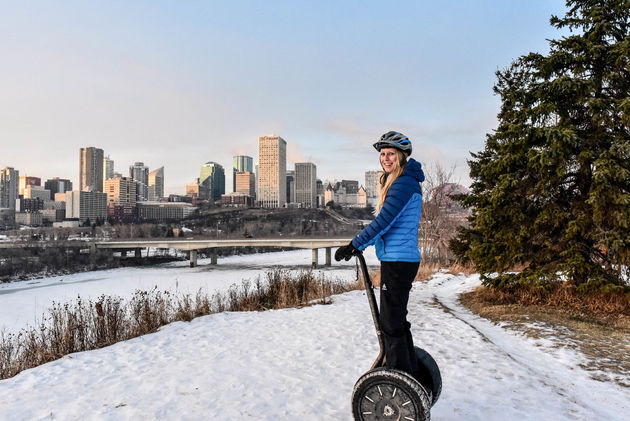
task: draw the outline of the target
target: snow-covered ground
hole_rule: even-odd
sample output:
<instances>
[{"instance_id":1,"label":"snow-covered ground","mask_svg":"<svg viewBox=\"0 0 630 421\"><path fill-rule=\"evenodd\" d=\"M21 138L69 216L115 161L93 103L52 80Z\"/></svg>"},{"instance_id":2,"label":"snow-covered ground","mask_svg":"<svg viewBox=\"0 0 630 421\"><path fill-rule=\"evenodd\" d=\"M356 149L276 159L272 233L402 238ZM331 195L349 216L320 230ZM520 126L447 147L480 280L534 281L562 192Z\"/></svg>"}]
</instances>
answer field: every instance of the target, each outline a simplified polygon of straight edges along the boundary
<instances>
[{"instance_id":1,"label":"snow-covered ground","mask_svg":"<svg viewBox=\"0 0 630 421\"><path fill-rule=\"evenodd\" d=\"M351 420L350 397L354 382L371 364L377 353L377 343L364 291L355 291L334 297L333 304L266 312L222 313L166 326L158 332L98 350L74 354L0 382L0 420L237 420ZM409 315L416 343L430 351L440 366L443 378L443 392L432 412L432 420L629 420L630 392L613 382L596 381L578 365L584 360L578 352L548 341L531 339L475 316L458 303L457 295L479 284L479 278L438 274L429 283L415 283L410 299ZM179 288L206 273L201 269L161 269L166 273L180 273ZM347 276L354 273L354 263L333 266L327 275ZM284 262L300 260L299 251L279 257ZM167 274L158 278L166 282ZM190 278L181 274L191 271Z\"/></svg>"}]
</instances>

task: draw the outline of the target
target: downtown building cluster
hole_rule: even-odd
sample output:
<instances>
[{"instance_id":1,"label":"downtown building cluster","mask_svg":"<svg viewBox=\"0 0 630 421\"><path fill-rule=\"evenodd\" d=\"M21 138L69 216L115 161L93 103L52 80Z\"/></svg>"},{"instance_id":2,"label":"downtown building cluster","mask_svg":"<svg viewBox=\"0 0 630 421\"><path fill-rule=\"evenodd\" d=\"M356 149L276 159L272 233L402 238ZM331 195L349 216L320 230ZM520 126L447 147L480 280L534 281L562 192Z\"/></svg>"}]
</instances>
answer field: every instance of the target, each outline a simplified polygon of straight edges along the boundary
<instances>
[{"instance_id":1,"label":"downtown building cluster","mask_svg":"<svg viewBox=\"0 0 630 421\"><path fill-rule=\"evenodd\" d=\"M114 169L114 160L104 154L103 148L91 147L80 148L78 187L68 179L56 177L43 182L40 177L20 174L17 169L6 167L0 171L0 229L13 227L17 224L30 225L80 226L113 222L158 221L184 219L195 211L198 204L206 203L210 206L259 207L269 208L288 207L311 208L322 207L333 202L337 205L348 207L363 207L375 204L378 188L379 171L366 171L364 186L353 180L323 183L317 176L317 166L311 162L296 162L293 169L287 169L287 142L278 135L266 135L258 138L258 162L246 155L234 156L232 166L232 192L226 194L226 180L224 166L210 160L201 166L198 177L186 186L184 195L172 194L166 197L164 191L164 166L151 171L143 162L134 162L125 177Z\"/></svg>"}]
</instances>

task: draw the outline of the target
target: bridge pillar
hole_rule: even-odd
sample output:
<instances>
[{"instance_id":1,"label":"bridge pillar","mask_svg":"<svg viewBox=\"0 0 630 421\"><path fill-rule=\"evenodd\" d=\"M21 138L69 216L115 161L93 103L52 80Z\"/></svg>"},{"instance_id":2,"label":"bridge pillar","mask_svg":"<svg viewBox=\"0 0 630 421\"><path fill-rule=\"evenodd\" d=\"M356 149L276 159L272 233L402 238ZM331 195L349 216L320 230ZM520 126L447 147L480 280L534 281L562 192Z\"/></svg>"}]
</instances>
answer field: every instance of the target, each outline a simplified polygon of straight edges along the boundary
<instances>
[{"instance_id":1,"label":"bridge pillar","mask_svg":"<svg viewBox=\"0 0 630 421\"><path fill-rule=\"evenodd\" d=\"M331 266L331 247L326 247L325 250L325 265L327 266Z\"/></svg>"},{"instance_id":2,"label":"bridge pillar","mask_svg":"<svg viewBox=\"0 0 630 421\"><path fill-rule=\"evenodd\" d=\"M121 258L125 258L127 254L127 250L122 250L121 253Z\"/></svg>"},{"instance_id":3,"label":"bridge pillar","mask_svg":"<svg viewBox=\"0 0 630 421\"><path fill-rule=\"evenodd\" d=\"M210 261L211 265L216 265L217 263L217 254L211 254L210 257L211 260Z\"/></svg>"},{"instance_id":4,"label":"bridge pillar","mask_svg":"<svg viewBox=\"0 0 630 421\"><path fill-rule=\"evenodd\" d=\"M312 267L315 268L317 267L318 263L318 250L319 249L316 248L312 249Z\"/></svg>"},{"instance_id":5,"label":"bridge pillar","mask_svg":"<svg viewBox=\"0 0 630 421\"><path fill-rule=\"evenodd\" d=\"M135 251L135 258L140 258L142 257L141 252L141 248L136 248Z\"/></svg>"},{"instance_id":6,"label":"bridge pillar","mask_svg":"<svg viewBox=\"0 0 630 421\"><path fill-rule=\"evenodd\" d=\"M197 266L197 260L198 254L197 250L190 250L189 255L189 260L191 269L192 268Z\"/></svg>"}]
</instances>

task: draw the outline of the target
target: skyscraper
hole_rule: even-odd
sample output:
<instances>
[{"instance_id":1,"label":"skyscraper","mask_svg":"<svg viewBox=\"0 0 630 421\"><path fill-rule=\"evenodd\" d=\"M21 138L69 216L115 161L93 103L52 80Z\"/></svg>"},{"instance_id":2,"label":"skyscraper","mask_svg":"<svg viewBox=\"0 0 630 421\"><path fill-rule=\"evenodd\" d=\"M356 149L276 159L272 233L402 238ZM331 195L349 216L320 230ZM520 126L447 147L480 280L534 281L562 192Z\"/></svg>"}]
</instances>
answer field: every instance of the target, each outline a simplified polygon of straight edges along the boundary
<instances>
[{"instance_id":1,"label":"skyscraper","mask_svg":"<svg viewBox=\"0 0 630 421\"><path fill-rule=\"evenodd\" d=\"M149 201L158 201L164 197L164 168L163 166L149 173L148 180L148 197Z\"/></svg>"},{"instance_id":2,"label":"skyscraper","mask_svg":"<svg viewBox=\"0 0 630 421\"><path fill-rule=\"evenodd\" d=\"M148 201L148 182L149 168L145 166L143 162L136 162L129 167L129 175L136 183L136 201Z\"/></svg>"},{"instance_id":3,"label":"skyscraper","mask_svg":"<svg viewBox=\"0 0 630 421\"><path fill-rule=\"evenodd\" d=\"M258 200L262 207L283 207L286 202L286 141L277 135L259 136L259 153L258 176Z\"/></svg>"},{"instance_id":4,"label":"skyscraper","mask_svg":"<svg viewBox=\"0 0 630 421\"><path fill-rule=\"evenodd\" d=\"M236 192L245 194L254 198L255 196L255 176L252 172L246 171L241 172L236 172Z\"/></svg>"},{"instance_id":5,"label":"skyscraper","mask_svg":"<svg viewBox=\"0 0 630 421\"><path fill-rule=\"evenodd\" d=\"M248 172L253 173L253 158L248 156L239 155L233 157L233 192L236 192L236 172Z\"/></svg>"},{"instance_id":6,"label":"skyscraper","mask_svg":"<svg viewBox=\"0 0 630 421\"><path fill-rule=\"evenodd\" d=\"M102 192L103 186L103 150L95 147L88 147L84 148L80 148L80 163L79 186L80 191L95 191Z\"/></svg>"},{"instance_id":7,"label":"skyscraper","mask_svg":"<svg viewBox=\"0 0 630 421\"><path fill-rule=\"evenodd\" d=\"M379 182L380 177L383 171L365 171L365 187L366 193L368 198L373 198L378 196Z\"/></svg>"},{"instance_id":8,"label":"skyscraper","mask_svg":"<svg viewBox=\"0 0 630 421\"><path fill-rule=\"evenodd\" d=\"M71 181L67 179L60 179L59 177L55 177L55 178L47 180L45 183L45 188L51 192L51 200L54 199L56 193L64 193L73 189L73 185Z\"/></svg>"},{"instance_id":9,"label":"skyscraper","mask_svg":"<svg viewBox=\"0 0 630 421\"><path fill-rule=\"evenodd\" d=\"M315 164L308 162L304 163L295 163L295 201L301 204L302 207L311 208L316 207L317 201L317 185L316 168Z\"/></svg>"},{"instance_id":10,"label":"skyscraper","mask_svg":"<svg viewBox=\"0 0 630 421\"><path fill-rule=\"evenodd\" d=\"M109 158L111 157L108 156L103 158L103 184L107 179L115 177L114 176L114 161ZM103 191L105 191L104 188Z\"/></svg>"},{"instance_id":11,"label":"skyscraper","mask_svg":"<svg viewBox=\"0 0 630 421\"><path fill-rule=\"evenodd\" d=\"M209 200L220 200L222 195L225 194L225 175L224 168L219 164L215 162L208 162L201 167L200 176L200 184L209 189Z\"/></svg>"},{"instance_id":12,"label":"skyscraper","mask_svg":"<svg viewBox=\"0 0 630 421\"><path fill-rule=\"evenodd\" d=\"M19 171L18 171L11 167L6 167L2 170L0 170L0 208L6 208L15 210L16 200L18 198L19 176Z\"/></svg>"},{"instance_id":13,"label":"skyscraper","mask_svg":"<svg viewBox=\"0 0 630 421\"><path fill-rule=\"evenodd\" d=\"M135 180L125 177L120 178L111 178L105 181L105 192L107 195L107 213L109 217L119 220L129 219L134 217L136 206L136 184Z\"/></svg>"}]
</instances>

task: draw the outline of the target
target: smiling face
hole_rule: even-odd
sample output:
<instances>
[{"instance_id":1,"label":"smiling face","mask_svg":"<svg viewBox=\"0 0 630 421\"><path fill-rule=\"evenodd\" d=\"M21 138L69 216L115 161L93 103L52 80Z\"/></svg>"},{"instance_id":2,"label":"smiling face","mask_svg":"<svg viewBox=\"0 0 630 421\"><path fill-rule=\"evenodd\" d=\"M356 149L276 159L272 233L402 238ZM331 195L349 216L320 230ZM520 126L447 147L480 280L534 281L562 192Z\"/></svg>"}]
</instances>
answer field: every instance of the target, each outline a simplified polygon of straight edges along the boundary
<instances>
[{"instance_id":1,"label":"smiling face","mask_svg":"<svg viewBox=\"0 0 630 421\"><path fill-rule=\"evenodd\" d=\"M394 148L381 148L380 153L380 162L385 172L389 174L399 166L399 160L397 150Z\"/></svg>"}]
</instances>

